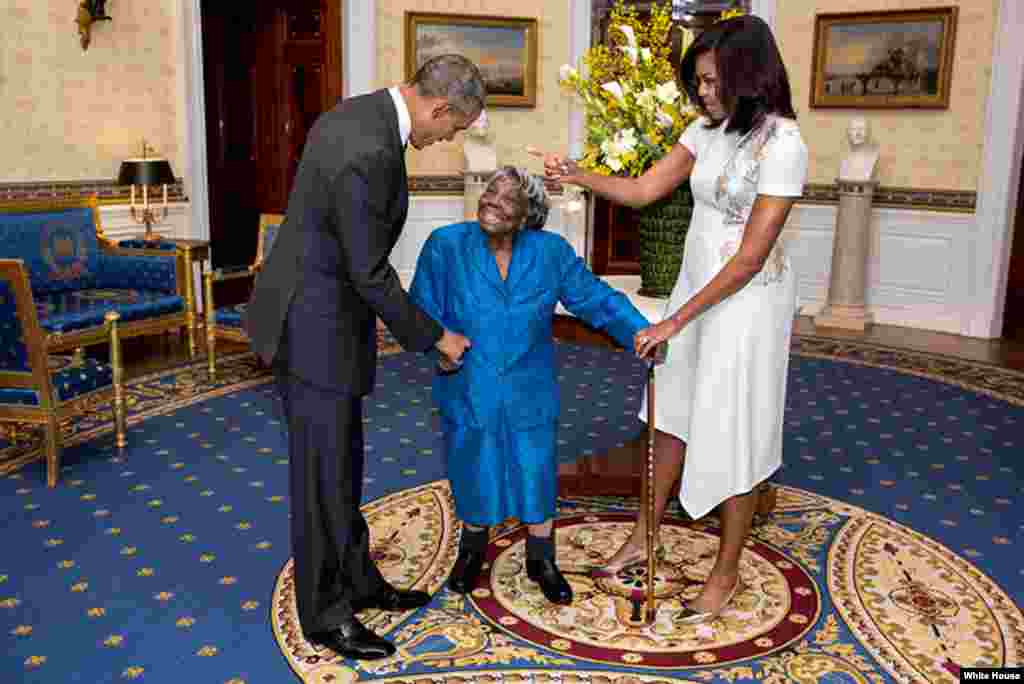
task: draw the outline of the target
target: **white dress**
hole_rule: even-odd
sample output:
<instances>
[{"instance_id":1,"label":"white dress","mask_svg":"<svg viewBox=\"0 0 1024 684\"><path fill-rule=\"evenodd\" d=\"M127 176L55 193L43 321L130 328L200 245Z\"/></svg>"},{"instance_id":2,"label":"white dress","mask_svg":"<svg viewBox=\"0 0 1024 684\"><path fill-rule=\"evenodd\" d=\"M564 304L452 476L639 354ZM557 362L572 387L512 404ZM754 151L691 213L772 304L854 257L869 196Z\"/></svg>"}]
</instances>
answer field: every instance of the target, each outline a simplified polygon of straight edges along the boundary
<instances>
[{"instance_id":1,"label":"white dress","mask_svg":"<svg viewBox=\"0 0 1024 684\"><path fill-rule=\"evenodd\" d=\"M689 515L699 519L727 498L750 491L781 466L783 418L791 332L795 309L795 278L780 237L763 268L744 288L707 310L669 341L666 362L655 370L655 422L657 428L687 442L680 501ZM690 180L695 204L680 272L664 314L670 316L706 285L738 250L756 195L801 196L807 173L807 150L795 121L773 116L745 136L704 127L705 120L695 121L679 139L697 158ZM646 400L639 417L646 421Z\"/></svg>"}]
</instances>

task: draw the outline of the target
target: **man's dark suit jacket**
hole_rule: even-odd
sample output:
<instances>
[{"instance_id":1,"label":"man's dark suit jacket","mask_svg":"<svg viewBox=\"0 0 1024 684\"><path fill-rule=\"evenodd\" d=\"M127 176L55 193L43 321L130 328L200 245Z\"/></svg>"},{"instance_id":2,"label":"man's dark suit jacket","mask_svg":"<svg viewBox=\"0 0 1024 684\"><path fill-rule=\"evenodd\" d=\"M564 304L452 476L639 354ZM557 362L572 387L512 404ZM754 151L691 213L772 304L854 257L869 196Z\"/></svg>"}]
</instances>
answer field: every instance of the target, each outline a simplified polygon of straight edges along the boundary
<instances>
[{"instance_id":1,"label":"man's dark suit jacket","mask_svg":"<svg viewBox=\"0 0 1024 684\"><path fill-rule=\"evenodd\" d=\"M311 130L291 191L286 216L264 267L256 280L245 323L253 349L265 363L287 364L288 373L315 384L361 396L373 390L376 361L376 317L378 314L405 349L424 352L439 340L444 330L410 301L388 259L403 227L408 211L407 175L395 104L387 90L348 99L320 117Z\"/></svg>"}]
</instances>

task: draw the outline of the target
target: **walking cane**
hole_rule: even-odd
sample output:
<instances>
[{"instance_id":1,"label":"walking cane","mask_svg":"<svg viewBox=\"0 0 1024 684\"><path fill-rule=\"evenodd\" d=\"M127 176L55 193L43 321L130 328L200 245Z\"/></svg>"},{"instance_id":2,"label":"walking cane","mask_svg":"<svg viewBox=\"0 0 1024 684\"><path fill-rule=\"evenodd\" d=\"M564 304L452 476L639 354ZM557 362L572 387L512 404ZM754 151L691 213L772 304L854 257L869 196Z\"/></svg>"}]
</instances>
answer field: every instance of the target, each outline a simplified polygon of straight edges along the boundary
<instances>
[{"instance_id":1,"label":"walking cane","mask_svg":"<svg viewBox=\"0 0 1024 684\"><path fill-rule=\"evenodd\" d=\"M643 623L652 624L655 620L656 613L655 598L655 578L656 566L655 531L657 524L655 517L654 475L655 415L655 367L664 362L667 351L667 344L659 344L652 352L651 357L646 360L647 374L647 439L646 462L644 474L645 481L643 506L646 513L646 555L647 565L645 589L646 595L643 613Z\"/></svg>"},{"instance_id":2,"label":"walking cane","mask_svg":"<svg viewBox=\"0 0 1024 684\"><path fill-rule=\"evenodd\" d=\"M654 371L656 360L652 359L647 362L647 423L648 427L645 477L646 481L644 506L646 511L646 544L647 566L646 599L644 615L646 623L650 624L654 622L656 613L655 600L655 565L656 561L655 544L655 499L653 491L654 483L655 406L655 375Z\"/></svg>"}]
</instances>

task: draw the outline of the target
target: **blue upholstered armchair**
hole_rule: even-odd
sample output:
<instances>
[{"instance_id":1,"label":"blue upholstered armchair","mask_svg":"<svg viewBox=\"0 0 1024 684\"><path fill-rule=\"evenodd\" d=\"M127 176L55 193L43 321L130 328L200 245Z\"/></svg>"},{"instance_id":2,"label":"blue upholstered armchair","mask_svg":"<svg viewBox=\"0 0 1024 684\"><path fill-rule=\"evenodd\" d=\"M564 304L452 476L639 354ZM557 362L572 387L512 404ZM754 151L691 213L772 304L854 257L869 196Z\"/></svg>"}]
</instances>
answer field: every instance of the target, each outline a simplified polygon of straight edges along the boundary
<instances>
[{"instance_id":1,"label":"blue upholstered armchair","mask_svg":"<svg viewBox=\"0 0 1024 684\"><path fill-rule=\"evenodd\" d=\"M60 473L61 422L89 411L99 402L110 400L113 405L117 445L122 448L126 443L125 404L120 366L119 313L107 311L100 326L110 342L112 364L103 364L92 359L49 355L46 346L47 331L41 326L27 268L22 260L0 259L0 422L33 424L43 426L48 486L55 487Z\"/></svg>"},{"instance_id":2,"label":"blue upholstered armchair","mask_svg":"<svg viewBox=\"0 0 1024 684\"><path fill-rule=\"evenodd\" d=\"M259 270L269 254L280 227L284 220L284 214L261 214L260 218L257 241L257 253L254 261L250 266L229 270L223 269L207 270L204 275L206 326L209 376L212 380L216 374L216 340L220 338L248 343L248 338L243 326L243 320L246 304L241 304L217 308L214 299L213 283L242 278L252 278Z\"/></svg>"},{"instance_id":3,"label":"blue upholstered armchair","mask_svg":"<svg viewBox=\"0 0 1024 684\"><path fill-rule=\"evenodd\" d=\"M105 316L111 310L119 315L120 337L125 337L179 330L187 325L185 286L187 275L184 259L174 252L164 255L141 255L120 249L102 236L97 200L15 202L0 205L0 258L23 260L28 275L32 298L44 339L44 350L49 353L105 343L110 339L104 322Z\"/></svg>"}]
</instances>

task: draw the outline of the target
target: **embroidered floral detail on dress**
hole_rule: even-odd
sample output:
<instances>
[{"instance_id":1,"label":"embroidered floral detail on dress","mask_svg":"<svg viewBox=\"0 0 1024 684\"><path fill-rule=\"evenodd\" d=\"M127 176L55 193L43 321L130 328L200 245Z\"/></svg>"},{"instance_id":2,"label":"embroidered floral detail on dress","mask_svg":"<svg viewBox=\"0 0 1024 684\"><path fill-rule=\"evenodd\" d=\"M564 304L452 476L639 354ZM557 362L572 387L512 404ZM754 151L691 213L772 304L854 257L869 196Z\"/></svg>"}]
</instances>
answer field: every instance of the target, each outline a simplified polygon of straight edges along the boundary
<instances>
[{"instance_id":1,"label":"embroidered floral detail on dress","mask_svg":"<svg viewBox=\"0 0 1024 684\"><path fill-rule=\"evenodd\" d=\"M769 143L780 137L799 135L798 127L771 115L763 124L744 135L737 144L736 150L725 166L716 183L715 200L723 216L723 229L735 234L735 238L723 242L719 255L722 265L734 256L738 250L757 195L761 164L770 150ZM772 249L761 271L752 281L764 285L780 281L789 267L781 238Z\"/></svg>"}]
</instances>

